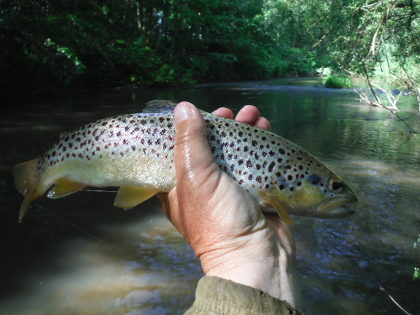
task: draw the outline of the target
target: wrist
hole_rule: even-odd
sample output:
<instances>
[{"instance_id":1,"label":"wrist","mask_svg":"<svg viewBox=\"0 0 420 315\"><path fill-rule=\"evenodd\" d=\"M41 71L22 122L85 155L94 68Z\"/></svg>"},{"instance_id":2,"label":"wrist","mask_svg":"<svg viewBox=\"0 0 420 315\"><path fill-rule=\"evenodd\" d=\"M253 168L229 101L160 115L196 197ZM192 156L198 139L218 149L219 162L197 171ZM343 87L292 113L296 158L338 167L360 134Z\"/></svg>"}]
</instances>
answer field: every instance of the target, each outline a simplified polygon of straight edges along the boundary
<instances>
[{"instance_id":1,"label":"wrist","mask_svg":"<svg viewBox=\"0 0 420 315\"><path fill-rule=\"evenodd\" d=\"M295 307L295 279L291 260L293 256L290 256L283 247L276 242L257 242L247 241L241 245L233 247L226 244L222 246L218 246L216 250L209 251L199 255L200 260L204 271L207 276L213 276L225 279L263 291L278 299L287 301L290 304Z\"/></svg>"}]
</instances>

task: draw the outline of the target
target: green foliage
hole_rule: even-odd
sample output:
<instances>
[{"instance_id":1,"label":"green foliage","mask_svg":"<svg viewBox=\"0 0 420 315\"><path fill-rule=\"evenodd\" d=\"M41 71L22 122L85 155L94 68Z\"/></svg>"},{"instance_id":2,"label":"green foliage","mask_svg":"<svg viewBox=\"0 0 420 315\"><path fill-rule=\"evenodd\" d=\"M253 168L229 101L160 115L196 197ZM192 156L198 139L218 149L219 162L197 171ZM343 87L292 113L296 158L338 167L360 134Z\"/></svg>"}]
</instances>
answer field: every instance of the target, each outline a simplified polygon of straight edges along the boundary
<instances>
[{"instance_id":1,"label":"green foliage","mask_svg":"<svg viewBox=\"0 0 420 315\"><path fill-rule=\"evenodd\" d=\"M418 267L414 267L413 280L419 280L420 278L420 268Z\"/></svg>"},{"instance_id":2,"label":"green foliage","mask_svg":"<svg viewBox=\"0 0 420 315\"><path fill-rule=\"evenodd\" d=\"M341 76L328 76L324 82L324 86L327 88L333 88L337 89L346 88L351 88L352 86L351 80L349 78Z\"/></svg>"},{"instance_id":3,"label":"green foliage","mask_svg":"<svg viewBox=\"0 0 420 315\"><path fill-rule=\"evenodd\" d=\"M82 86L116 86L128 84L153 85L180 83L192 83L197 81L259 79L282 76L313 75L320 66L341 74L345 71L371 75L388 80L390 85L410 87L416 86L419 74L418 53L419 23L416 14L419 7L418 1L396 0L339 0L335 1L305 0L288 1L284 0L183 0L118 1L78 0L71 1L57 0L32 1L4 0L0 9L0 72L0 86L4 91L30 94L44 91Z\"/></svg>"},{"instance_id":4,"label":"green foliage","mask_svg":"<svg viewBox=\"0 0 420 315\"><path fill-rule=\"evenodd\" d=\"M418 267L414 267L413 280L419 280L420 278L420 268ZM417 248L417 253L419 252L420 246L420 235L419 233L417 240L413 243L413 247L416 251Z\"/></svg>"}]
</instances>

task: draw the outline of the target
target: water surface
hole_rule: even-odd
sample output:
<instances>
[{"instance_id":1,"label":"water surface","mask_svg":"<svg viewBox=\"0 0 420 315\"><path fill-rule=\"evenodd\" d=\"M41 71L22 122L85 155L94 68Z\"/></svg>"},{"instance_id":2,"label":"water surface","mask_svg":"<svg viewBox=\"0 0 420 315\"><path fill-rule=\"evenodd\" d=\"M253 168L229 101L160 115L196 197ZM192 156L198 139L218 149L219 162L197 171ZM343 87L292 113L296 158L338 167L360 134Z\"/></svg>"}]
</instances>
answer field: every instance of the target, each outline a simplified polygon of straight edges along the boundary
<instances>
[{"instance_id":1,"label":"water surface","mask_svg":"<svg viewBox=\"0 0 420 315\"><path fill-rule=\"evenodd\" d=\"M226 105L236 110L247 104L255 104L270 121L274 132L297 143L326 163L351 185L360 199L356 215L346 219L328 220L294 217L293 231L297 242L298 265L306 314L396 314L398 310L385 294L378 289L379 284L385 287L399 303L412 312L420 310L420 281L412 281L413 266L420 266L420 253L412 247L420 231L420 117L413 97L403 96L399 115L417 132L410 137L404 125L386 111L360 104L355 93L350 90L335 90L322 88L317 80L292 79L253 82L201 85L195 87L106 91L33 103L13 102L2 114L0 120L0 138L2 150L0 157L0 215L1 221L0 314L180 314L192 303L196 284L202 273L198 262L191 250L165 218L153 199L129 211L122 211L112 206L115 193L82 192L57 200L39 199L31 209L23 224L17 224L17 213L21 198L14 188L8 167L14 163L34 158L49 147L61 131L70 130L90 121L117 114L138 112L146 102L152 99L189 100L204 109L211 110Z\"/></svg>"}]
</instances>

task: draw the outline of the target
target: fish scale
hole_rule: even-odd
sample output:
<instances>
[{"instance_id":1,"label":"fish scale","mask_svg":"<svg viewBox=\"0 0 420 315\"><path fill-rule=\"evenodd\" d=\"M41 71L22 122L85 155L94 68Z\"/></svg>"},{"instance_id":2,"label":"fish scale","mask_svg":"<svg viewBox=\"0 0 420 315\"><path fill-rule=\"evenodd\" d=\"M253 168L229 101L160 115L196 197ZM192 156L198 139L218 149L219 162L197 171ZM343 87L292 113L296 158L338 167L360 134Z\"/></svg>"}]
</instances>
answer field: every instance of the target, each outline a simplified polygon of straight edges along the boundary
<instances>
[{"instance_id":1,"label":"fish scale","mask_svg":"<svg viewBox=\"0 0 420 315\"><path fill-rule=\"evenodd\" d=\"M14 170L16 186L25 197L21 210L21 218L32 200L42 195L49 190L48 197L57 198L77 191L87 186L100 187L115 186L120 187L115 204L124 208L135 205L159 192L168 192L175 184L175 173L173 155L175 132L173 117L173 104L166 101L151 101L146 111L159 111L130 114L103 119L94 123L90 123L64 135L40 158L17 165ZM342 210L338 214L337 209L344 205L355 201L355 195L342 180L314 157L295 144L269 131L202 112L207 128L207 137L215 162L240 185L250 193L268 211L276 211L284 220L288 221L287 213L323 217L336 217L350 212Z\"/></svg>"}]
</instances>

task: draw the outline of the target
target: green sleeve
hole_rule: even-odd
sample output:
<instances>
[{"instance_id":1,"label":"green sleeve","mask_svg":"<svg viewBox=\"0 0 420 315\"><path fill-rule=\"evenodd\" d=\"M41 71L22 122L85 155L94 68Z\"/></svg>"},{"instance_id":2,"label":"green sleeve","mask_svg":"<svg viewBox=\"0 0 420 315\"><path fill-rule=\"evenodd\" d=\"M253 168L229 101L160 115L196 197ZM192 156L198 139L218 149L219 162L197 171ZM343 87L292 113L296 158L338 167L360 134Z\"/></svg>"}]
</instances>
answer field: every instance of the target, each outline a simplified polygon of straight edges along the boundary
<instances>
[{"instance_id":1,"label":"green sleeve","mask_svg":"<svg viewBox=\"0 0 420 315\"><path fill-rule=\"evenodd\" d=\"M196 291L196 298L191 308L186 311L185 315L217 314L236 315L269 314L278 314L297 315L301 314L285 301L279 300L260 290L217 277L204 276L199 282Z\"/></svg>"}]
</instances>

